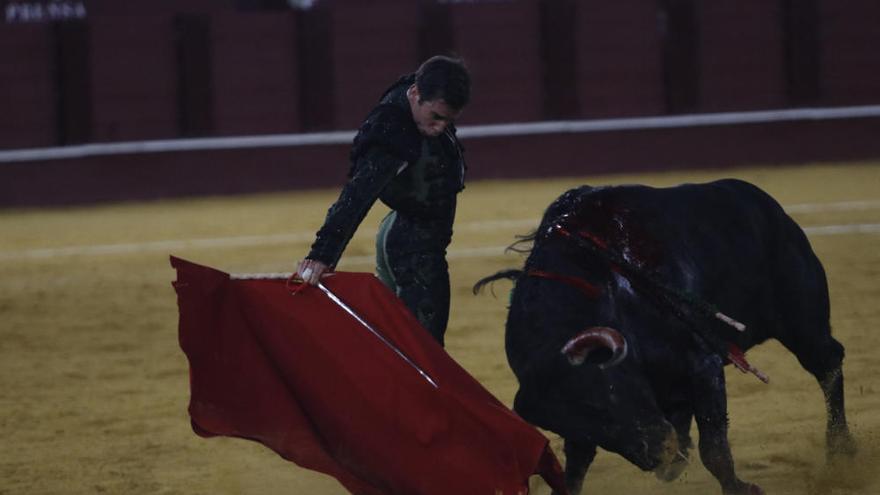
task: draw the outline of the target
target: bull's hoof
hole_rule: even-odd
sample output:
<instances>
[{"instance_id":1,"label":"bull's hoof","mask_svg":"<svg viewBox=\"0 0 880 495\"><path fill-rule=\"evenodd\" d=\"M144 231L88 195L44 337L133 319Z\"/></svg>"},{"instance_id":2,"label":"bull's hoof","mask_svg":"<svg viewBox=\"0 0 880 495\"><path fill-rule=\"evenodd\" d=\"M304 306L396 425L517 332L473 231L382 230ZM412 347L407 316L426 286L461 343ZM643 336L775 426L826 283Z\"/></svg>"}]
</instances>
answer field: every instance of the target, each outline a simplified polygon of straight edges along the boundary
<instances>
[{"instance_id":1,"label":"bull's hoof","mask_svg":"<svg viewBox=\"0 0 880 495\"><path fill-rule=\"evenodd\" d=\"M749 495L765 495L765 493L763 489L759 486L754 484L750 484L749 487Z\"/></svg>"},{"instance_id":2,"label":"bull's hoof","mask_svg":"<svg viewBox=\"0 0 880 495\"><path fill-rule=\"evenodd\" d=\"M735 488L723 490L723 495L766 495L763 489L759 486L755 484L743 482L740 482Z\"/></svg>"},{"instance_id":3,"label":"bull's hoof","mask_svg":"<svg viewBox=\"0 0 880 495\"><path fill-rule=\"evenodd\" d=\"M828 462L833 462L842 458L850 458L855 456L859 450L856 441L848 431L842 432L836 432L828 435L826 444L827 446L827 458Z\"/></svg>"}]
</instances>

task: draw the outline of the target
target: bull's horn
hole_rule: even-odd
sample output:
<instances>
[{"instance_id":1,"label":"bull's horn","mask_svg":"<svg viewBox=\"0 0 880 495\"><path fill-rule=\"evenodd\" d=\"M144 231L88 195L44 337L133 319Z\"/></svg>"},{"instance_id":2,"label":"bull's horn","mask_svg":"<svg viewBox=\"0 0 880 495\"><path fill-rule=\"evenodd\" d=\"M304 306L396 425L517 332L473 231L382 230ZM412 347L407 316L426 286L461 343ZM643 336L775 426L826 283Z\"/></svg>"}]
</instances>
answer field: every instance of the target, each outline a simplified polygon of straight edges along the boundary
<instances>
[{"instance_id":1,"label":"bull's horn","mask_svg":"<svg viewBox=\"0 0 880 495\"><path fill-rule=\"evenodd\" d=\"M626 357L628 350L626 339L619 331L609 327L591 327L580 332L572 338L562 347L561 351L573 366L580 366L592 353L603 350L611 351L611 356L599 363L599 367L604 369L617 365Z\"/></svg>"}]
</instances>

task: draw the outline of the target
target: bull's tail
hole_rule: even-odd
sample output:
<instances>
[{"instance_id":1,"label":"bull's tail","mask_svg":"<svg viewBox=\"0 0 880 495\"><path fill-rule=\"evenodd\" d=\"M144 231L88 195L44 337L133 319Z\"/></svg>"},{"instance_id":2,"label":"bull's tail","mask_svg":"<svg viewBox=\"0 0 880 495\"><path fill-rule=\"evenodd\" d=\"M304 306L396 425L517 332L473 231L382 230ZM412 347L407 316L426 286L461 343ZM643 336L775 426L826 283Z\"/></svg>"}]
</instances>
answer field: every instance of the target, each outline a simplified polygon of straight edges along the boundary
<instances>
[{"instance_id":1,"label":"bull's tail","mask_svg":"<svg viewBox=\"0 0 880 495\"><path fill-rule=\"evenodd\" d=\"M475 295L479 293L485 285L489 284L498 280L503 279L515 280L520 277L525 273L523 270L513 269L509 269L500 271L494 274L481 279L474 284L473 288L473 292Z\"/></svg>"}]
</instances>

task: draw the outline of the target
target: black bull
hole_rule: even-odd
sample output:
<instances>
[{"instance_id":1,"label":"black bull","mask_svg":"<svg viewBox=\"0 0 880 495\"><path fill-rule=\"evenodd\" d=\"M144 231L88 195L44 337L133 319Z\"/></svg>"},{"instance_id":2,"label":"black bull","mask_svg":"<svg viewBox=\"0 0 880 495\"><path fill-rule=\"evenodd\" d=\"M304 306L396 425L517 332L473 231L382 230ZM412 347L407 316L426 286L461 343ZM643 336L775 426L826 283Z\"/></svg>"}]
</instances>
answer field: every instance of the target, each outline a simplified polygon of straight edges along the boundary
<instances>
[{"instance_id":1,"label":"black bull","mask_svg":"<svg viewBox=\"0 0 880 495\"><path fill-rule=\"evenodd\" d=\"M831 336L828 288L824 271L803 232L774 199L753 185L737 180L720 181L658 189L644 186L582 187L566 192L549 206L535 235L524 269L501 272L481 280L474 288L505 277L515 280L506 327L506 350L509 363L520 384L513 408L527 421L558 434L565 439L566 477L570 493L578 493L598 447L615 452L645 470L653 470L662 480L678 477L687 462L691 422L695 419L699 433L699 451L703 464L719 480L724 494L762 494L760 487L737 478L729 446L724 366L738 349L746 350L771 338L779 340L820 383L828 409L827 439L829 455L856 451L845 420L842 365L844 347ZM715 309L747 325L743 332L713 316Z\"/></svg>"}]
</instances>

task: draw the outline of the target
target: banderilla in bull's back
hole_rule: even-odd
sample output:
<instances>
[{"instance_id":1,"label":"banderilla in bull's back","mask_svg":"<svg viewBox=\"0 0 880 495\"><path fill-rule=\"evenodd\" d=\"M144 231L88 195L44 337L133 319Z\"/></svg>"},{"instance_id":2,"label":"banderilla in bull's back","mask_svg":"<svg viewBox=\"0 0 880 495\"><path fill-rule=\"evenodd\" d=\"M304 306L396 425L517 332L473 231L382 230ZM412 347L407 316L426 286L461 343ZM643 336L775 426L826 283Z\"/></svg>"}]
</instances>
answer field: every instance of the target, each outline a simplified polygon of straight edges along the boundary
<instances>
[{"instance_id":1,"label":"banderilla in bull's back","mask_svg":"<svg viewBox=\"0 0 880 495\"><path fill-rule=\"evenodd\" d=\"M713 305L692 294L668 286L654 276L631 263L623 256L612 249L608 244L587 231L579 231L575 235L563 225L565 217L553 223L546 234L550 235L557 234L598 256L610 264L614 270L627 278L637 290L653 300L659 305L672 311L674 315L687 325L699 343L713 352L725 357L740 371L753 374L764 383L769 383L769 377L747 361L742 350L733 343L724 341L721 337L704 328L712 326L703 324L706 320L720 321L740 332L745 331L746 325L726 315Z\"/></svg>"}]
</instances>

